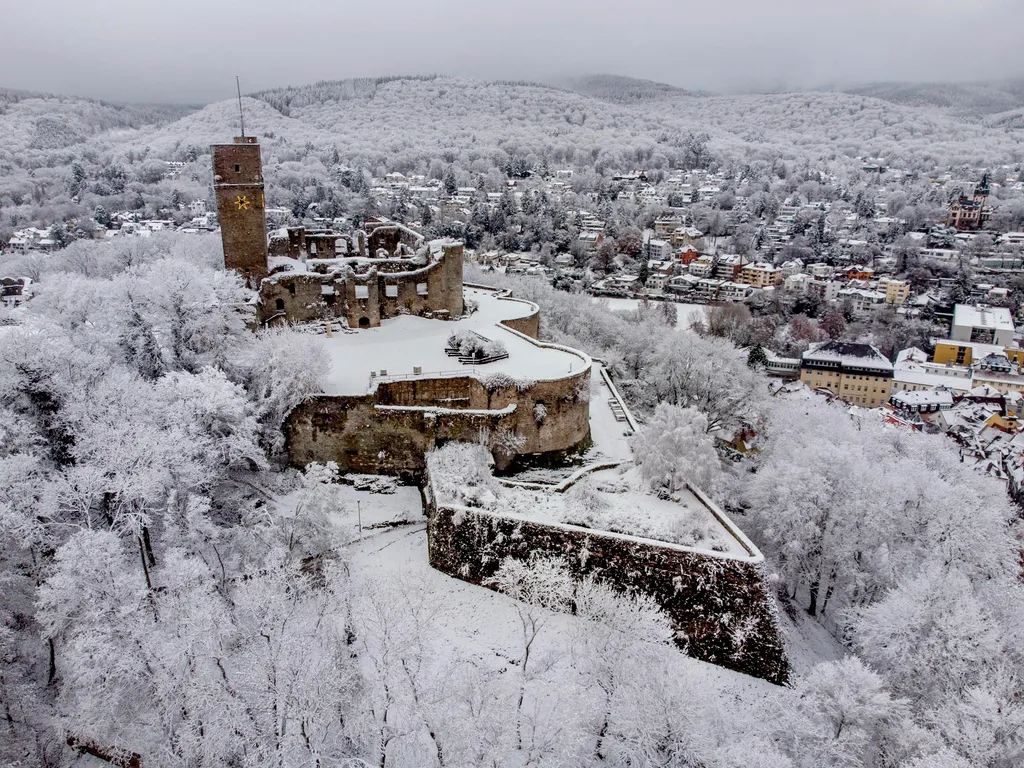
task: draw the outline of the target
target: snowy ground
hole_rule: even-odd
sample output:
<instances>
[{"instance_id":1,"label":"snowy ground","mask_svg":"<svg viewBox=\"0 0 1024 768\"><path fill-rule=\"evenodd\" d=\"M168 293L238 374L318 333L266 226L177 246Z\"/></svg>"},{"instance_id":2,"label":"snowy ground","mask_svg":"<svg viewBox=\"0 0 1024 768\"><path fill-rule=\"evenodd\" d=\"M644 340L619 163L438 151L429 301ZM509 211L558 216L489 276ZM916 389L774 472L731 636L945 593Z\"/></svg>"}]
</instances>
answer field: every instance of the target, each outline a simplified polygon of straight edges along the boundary
<instances>
[{"instance_id":1,"label":"snowy ground","mask_svg":"<svg viewBox=\"0 0 1024 768\"><path fill-rule=\"evenodd\" d=\"M633 458L629 445L629 427L627 423L616 421L609 402L613 394L601 375L601 364L594 363L591 376L590 423L594 457L612 460L629 461Z\"/></svg>"},{"instance_id":2,"label":"snowy ground","mask_svg":"<svg viewBox=\"0 0 1024 768\"><path fill-rule=\"evenodd\" d=\"M371 372L386 371L388 376L413 376L414 367L421 367L421 376L446 376L485 375L500 372L520 379L541 380L557 379L582 370L588 363L586 357L557 349L539 347L497 324L501 320L525 317L532 313L534 307L527 303L502 299L489 292L467 288L464 293L467 299L478 303L479 309L469 317L449 322L408 315L382 320L381 327L335 333L333 338L319 337L329 354L332 366L325 383L325 393L332 395L365 395L372 387ZM502 341L510 356L506 359L478 366L462 365L444 352L449 335L464 330L473 330L488 339Z\"/></svg>"},{"instance_id":3,"label":"snowy ground","mask_svg":"<svg viewBox=\"0 0 1024 768\"><path fill-rule=\"evenodd\" d=\"M435 592L440 602L439 609L444 618L444 637L439 639L438 647L457 647L483 664L494 665L496 669L509 668L508 660L517 658L521 631L515 601L496 592L460 581L432 569L428 564L424 525L386 531L353 545L351 553L353 571L366 578L379 579L398 574ZM694 691L703 691L713 705L745 708L773 694L779 689L765 681L692 659L674 651L671 671L689 680ZM550 631L543 635L542 642L552 649L564 643L572 623L579 620L569 615L560 614L553 617Z\"/></svg>"},{"instance_id":4,"label":"snowy ground","mask_svg":"<svg viewBox=\"0 0 1024 768\"><path fill-rule=\"evenodd\" d=\"M586 485L587 503L580 503L574 490L563 493L514 487L502 488L497 505L503 514L510 514L537 521L574 525L631 536L668 542L695 549L746 558L750 553L732 534L696 497L686 491L679 492L677 501L660 499L646 492L635 468L629 464L618 468L597 471L580 481L575 488Z\"/></svg>"},{"instance_id":5,"label":"snowy ground","mask_svg":"<svg viewBox=\"0 0 1024 768\"><path fill-rule=\"evenodd\" d=\"M696 319L702 319L704 315L705 305L699 305L676 303L678 320L676 330L687 331L691 322ZM606 297L595 297L595 303L605 303L611 311L627 311L636 310L641 301L637 299Z\"/></svg>"}]
</instances>

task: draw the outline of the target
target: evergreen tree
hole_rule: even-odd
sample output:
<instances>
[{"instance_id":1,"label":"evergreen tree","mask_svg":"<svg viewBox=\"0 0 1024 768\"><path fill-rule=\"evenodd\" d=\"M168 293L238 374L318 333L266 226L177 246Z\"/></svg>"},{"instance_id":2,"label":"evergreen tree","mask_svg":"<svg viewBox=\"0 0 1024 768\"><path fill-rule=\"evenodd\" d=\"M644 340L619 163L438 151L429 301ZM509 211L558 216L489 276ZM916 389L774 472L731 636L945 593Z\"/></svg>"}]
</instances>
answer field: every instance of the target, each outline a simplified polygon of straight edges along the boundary
<instances>
[{"instance_id":1,"label":"evergreen tree","mask_svg":"<svg viewBox=\"0 0 1024 768\"><path fill-rule=\"evenodd\" d=\"M457 183L452 169L450 166L446 171L443 178L443 186L446 194L450 196L454 195L457 191Z\"/></svg>"},{"instance_id":2,"label":"evergreen tree","mask_svg":"<svg viewBox=\"0 0 1024 768\"><path fill-rule=\"evenodd\" d=\"M57 222L51 226L49 233L50 239L52 239L58 247L62 248L67 245L69 239L66 226L63 222Z\"/></svg>"},{"instance_id":3,"label":"evergreen tree","mask_svg":"<svg viewBox=\"0 0 1024 768\"><path fill-rule=\"evenodd\" d=\"M756 344L748 353L747 362L748 367L755 370L761 370L765 368L769 362L765 351L760 344Z\"/></svg>"},{"instance_id":4,"label":"evergreen tree","mask_svg":"<svg viewBox=\"0 0 1024 768\"><path fill-rule=\"evenodd\" d=\"M97 205L93 213L93 217L97 223L104 227L109 227L112 220L110 215L102 205Z\"/></svg>"},{"instance_id":5,"label":"evergreen tree","mask_svg":"<svg viewBox=\"0 0 1024 768\"><path fill-rule=\"evenodd\" d=\"M647 258L642 258L640 263L638 279L641 285L645 286L649 278L649 262Z\"/></svg>"}]
</instances>

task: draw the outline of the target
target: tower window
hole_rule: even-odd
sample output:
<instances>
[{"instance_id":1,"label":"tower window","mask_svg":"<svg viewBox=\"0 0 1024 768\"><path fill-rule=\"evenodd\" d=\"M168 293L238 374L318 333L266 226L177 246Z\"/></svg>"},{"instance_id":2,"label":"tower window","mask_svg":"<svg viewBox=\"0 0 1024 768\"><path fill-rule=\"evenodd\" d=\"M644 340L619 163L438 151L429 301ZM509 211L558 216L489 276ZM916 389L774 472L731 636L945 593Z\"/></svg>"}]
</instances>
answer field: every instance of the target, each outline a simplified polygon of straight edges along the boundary
<instances>
[{"instance_id":1,"label":"tower window","mask_svg":"<svg viewBox=\"0 0 1024 768\"><path fill-rule=\"evenodd\" d=\"M295 295L296 291L295 284L294 282L290 283L289 283L288 287L290 295Z\"/></svg>"},{"instance_id":2,"label":"tower window","mask_svg":"<svg viewBox=\"0 0 1024 768\"><path fill-rule=\"evenodd\" d=\"M280 298L276 300L276 309L279 311L283 311L285 308L285 304L284 300Z\"/></svg>"},{"instance_id":3,"label":"tower window","mask_svg":"<svg viewBox=\"0 0 1024 768\"><path fill-rule=\"evenodd\" d=\"M240 171L240 165L238 164L237 163L234 167L234 171L237 173L241 172Z\"/></svg>"}]
</instances>

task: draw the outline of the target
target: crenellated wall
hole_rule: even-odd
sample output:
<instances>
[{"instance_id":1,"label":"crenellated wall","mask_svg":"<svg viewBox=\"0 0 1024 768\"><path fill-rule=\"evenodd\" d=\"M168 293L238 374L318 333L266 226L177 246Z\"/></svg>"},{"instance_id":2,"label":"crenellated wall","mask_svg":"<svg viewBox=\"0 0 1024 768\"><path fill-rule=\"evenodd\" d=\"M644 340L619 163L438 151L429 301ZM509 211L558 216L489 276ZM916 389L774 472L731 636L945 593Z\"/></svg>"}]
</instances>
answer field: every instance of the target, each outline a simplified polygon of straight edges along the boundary
<instances>
[{"instance_id":1,"label":"crenellated wall","mask_svg":"<svg viewBox=\"0 0 1024 768\"><path fill-rule=\"evenodd\" d=\"M749 557L737 558L656 541L562 524L550 524L438 502L428 480L426 493L428 521L428 551L431 566L451 576L477 585L486 585L506 556L525 561L534 556L560 557L576 578L590 575L623 592L638 591L655 599L674 625L677 645L692 657L783 685L789 681L789 666L776 611L763 568L763 558L751 544Z\"/></svg>"}]
</instances>

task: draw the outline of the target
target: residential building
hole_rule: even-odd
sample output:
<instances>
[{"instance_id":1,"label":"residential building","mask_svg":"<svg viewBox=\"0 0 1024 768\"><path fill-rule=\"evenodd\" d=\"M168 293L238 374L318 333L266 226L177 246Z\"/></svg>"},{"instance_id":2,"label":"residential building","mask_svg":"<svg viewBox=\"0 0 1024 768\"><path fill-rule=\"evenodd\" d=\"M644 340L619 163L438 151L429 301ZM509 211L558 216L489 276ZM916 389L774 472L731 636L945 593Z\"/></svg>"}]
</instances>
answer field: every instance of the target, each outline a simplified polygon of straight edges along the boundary
<instances>
[{"instance_id":1,"label":"residential building","mask_svg":"<svg viewBox=\"0 0 1024 768\"><path fill-rule=\"evenodd\" d=\"M681 249L678 255L679 262L684 265L688 265L700 257L700 255L698 250L694 247L690 245L684 245Z\"/></svg>"},{"instance_id":2,"label":"residential building","mask_svg":"<svg viewBox=\"0 0 1024 768\"><path fill-rule=\"evenodd\" d=\"M646 290L650 293L660 293L663 291L668 279L664 273L652 272L649 275L645 285Z\"/></svg>"},{"instance_id":3,"label":"residential building","mask_svg":"<svg viewBox=\"0 0 1024 768\"><path fill-rule=\"evenodd\" d=\"M677 246L686 245L690 245L699 250L704 247L704 233L700 230L694 227L679 227L672 232L671 237L672 243Z\"/></svg>"},{"instance_id":4,"label":"residential building","mask_svg":"<svg viewBox=\"0 0 1024 768\"><path fill-rule=\"evenodd\" d=\"M672 258L672 246L667 240L652 238L647 241L646 245L648 258L654 260L667 260Z\"/></svg>"},{"instance_id":5,"label":"residential building","mask_svg":"<svg viewBox=\"0 0 1024 768\"><path fill-rule=\"evenodd\" d=\"M731 281L736 280L740 277L745 264L745 260L742 256L733 254L734 255L722 255L716 258L714 273L715 277L721 280Z\"/></svg>"},{"instance_id":6,"label":"residential building","mask_svg":"<svg viewBox=\"0 0 1024 768\"><path fill-rule=\"evenodd\" d=\"M742 301L750 294L750 289L748 285L729 281L724 281L719 287L718 294L718 298L723 301Z\"/></svg>"},{"instance_id":7,"label":"residential building","mask_svg":"<svg viewBox=\"0 0 1024 768\"><path fill-rule=\"evenodd\" d=\"M1009 308L963 305L959 304L954 307L954 317L950 336L950 340L977 342L985 344L993 344L1003 347L1010 346L1013 340L1014 327Z\"/></svg>"},{"instance_id":8,"label":"residential building","mask_svg":"<svg viewBox=\"0 0 1024 768\"><path fill-rule=\"evenodd\" d=\"M738 281L752 286L756 288L774 287L781 284L783 276L781 270L771 264L760 262L759 263L749 264L744 267L740 273Z\"/></svg>"},{"instance_id":9,"label":"residential building","mask_svg":"<svg viewBox=\"0 0 1024 768\"><path fill-rule=\"evenodd\" d=\"M879 407L888 402L891 392L893 377L893 364L872 345L831 340L813 344L801 357L800 380L810 387L816 389L826 389L845 402L866 407Z\"/></svg>"},{"instance_id":10,"label":"residential building","mask_svg":"<svg viewBox=\"0 0 1024 768\"><path fill-rule=\"evenodd\" d=\"M874 276L874 270L870 268L859 265L855 265L846 270L846 277L851 280L871 280Z\"/></svg>"},{"instance_id":11,"label":"residential building","mask_svg":"<svg viewBox=\"0 0 1024 768\"><path fill-rule=\"evenodd\" d=\"M958 392L969 392L972 388L970 367L928 362L927 354L918 348L913 347L900 351L894 364L892 392L907 391L925 391L939 386Z\"/></svg>"},{"instance_id":12,"label":"residential building","mask_svg":"<svg viewBox=\"0 0 1024 768\"><path fill-rule=\"evenodd\" d=\"M814 281L810 276L804 273L798 273L786 277L783 284L786 290L793 293L806 294L809 286Z\"/></svg>"},{"instance_id":13,"label":"residential building","mask_svg":"<svg viewBox=\"0 0 1024 768\"><path fill-rule=\"evenodd\" d=\"M659 235L667 235L671 236L674 232L682 226L682 221L679 217L666 214L655 220L654 227L655 233Z\"/></svg>"},{"instance_id":14,"label":"residential building","mask_svg":"<svg viewBox=\"0 0 1024 768\"><path fill-rule=\"evenodd\" d=\"M879 291L875 291L859 288L843 288L838 291L837 299L840 301L850 301L855 311L863 312L884 304L886 300L886 294Z\"/></svg>"},{"instance_id":15,"label":"residential building","mask_svg":"<svg viewBox=\"0 0 1024 768\"><path fill-rule=\"evenodd\" d=\"M781 264L780 269L784 278L787 277L804 272L804 264L802 260L798 258L786 261Z\"/></svg>"},{"instance_id":16,"label":"residential building","mask_svg":"<svg viewBox=\"0 0 1024 768\"><path fill-rule=\"evenodd\" d=\"M885 303L889 304L898 305L904 304L910 295L910 285L908 282L899 280L888 280L885 285Z\"/></svg>"},{"instance_id":17,"label":"residential building","mask_svg":"<svg viewBox=\"0 0 1024 768\"><path fill-rule=\"evenodd\" d=\"M1006 353L1000 345L977 342L942 339L933 339L935 350L933 357L933 362L942 365L970 366L975 362L993 353Z\"/></svg>"},{"instance_id":18,"label":"residential building","mask_svg":"<svg viewBox=\"0 0 1024 768\"><path fill-rule=\"evenodd\" d=\"M14 307L19 305L28 298L28 293L31 289L32 279L25 277L18 278L8 277L0 278L0 303L7 307Z\"/></svg>"},{"instance_id":19,"label":"residential building","mask_svg":"<svg viewBox=\"0 0 1024 768\"><path fill-rule=\"evenodd\" d=\"M987 203L987 199L990 192L988 174L984 174L980 183L976 185L970 198L962 191L952 197L950 201L946 225L962 231L980 229L991 215L991 210Z\"/></svg>"},{"instance_id":20,"label":"residential building","mask_svg":"<svg viewBox=\"0 0 1024 768\"><path fill-rule=\"evenodd\" d=\"M824 302L834 302L838 299L839 293L842 288L841 283L831 280L820 280L816 279L807 285L807 293L813 293L821 298Z\"/></svg>"},{"instance_id":21,"label":"residential building","mask_svg":"<svg viewBox=\"0 0 1024 768\"><path fill-rule=\"evenodd\" d=\"M711 278L703 278L698 280L694 288L694 297L705 300L712 301L718 299L718 292L720 287L724 281Z\"/></svg>"},{"instance_id":22,"label":"residential building","mask_svg":"<svg viewBox=\"0 0 1024 768\"><path fill-rule=\"evenodd\" d=\"M890 397L889 402L896 410L906 413L929 413L953 408L955 394L952 390L942 387L921 391L894 391Z\"/></svg>"},{"instance_id":23,"label":"residential building","mask_svg":"<svg viewBox=\"0 0 1024 768\"><path fill-rule=\"evenodd\" d=\"M714 273L715 267L715 262L714 257L708 255L704 255L689 264L689 273L699 278L708 278Z\"/></svg>"}]
</instances>

